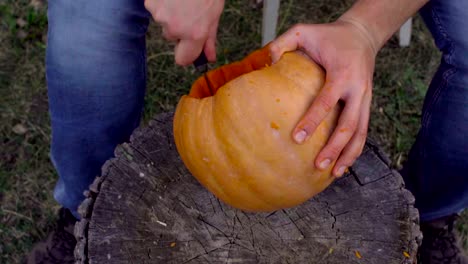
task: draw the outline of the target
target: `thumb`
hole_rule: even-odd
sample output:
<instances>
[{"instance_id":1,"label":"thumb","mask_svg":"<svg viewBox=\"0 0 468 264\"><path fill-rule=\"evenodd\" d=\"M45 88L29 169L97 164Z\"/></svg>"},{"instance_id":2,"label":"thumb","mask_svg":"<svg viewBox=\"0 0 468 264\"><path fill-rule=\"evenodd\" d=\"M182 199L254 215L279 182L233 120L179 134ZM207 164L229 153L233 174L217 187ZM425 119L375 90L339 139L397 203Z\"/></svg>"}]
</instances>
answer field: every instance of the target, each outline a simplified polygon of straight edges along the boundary
<instances>
[{"instance_id":1,"label":"thumb","mask_svg":"<svg viewBox=\"0 0 468 264\"><path fill-rule=\"evenodd\" d=\"M175 60L176 64L183 66L189 65L191 63L199 56L202 50L204 45L204 41L198 41L187 39L182 39L176 44L175 51Z\"/></svg>"},{"instance_id":2,"label":"thumb","mask_svg":"<svg viewBox=\"0 0 468 264\"><path fill-rule=\"evenodd\" d=\"M287 52L296 50L303 46L303 35L305 29L305 25L299 24L294 26L277 38L270 43L269 47L272 58L273 63L277 62L283 54Z\"/></svg>"}]
</instances>

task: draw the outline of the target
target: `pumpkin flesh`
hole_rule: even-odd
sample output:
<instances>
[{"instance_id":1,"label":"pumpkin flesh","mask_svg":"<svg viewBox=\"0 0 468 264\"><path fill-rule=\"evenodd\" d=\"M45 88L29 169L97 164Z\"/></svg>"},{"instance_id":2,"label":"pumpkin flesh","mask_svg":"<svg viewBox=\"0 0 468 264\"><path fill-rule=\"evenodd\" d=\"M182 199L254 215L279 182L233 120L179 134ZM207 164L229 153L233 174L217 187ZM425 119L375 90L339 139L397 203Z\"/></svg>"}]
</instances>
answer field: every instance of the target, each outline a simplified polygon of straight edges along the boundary
<instances>
[{"instance_id":1,"label":"pumpkin flesh","mask_svg":"<svg viewBox=\"0 0 468 264\"><path fill-rule=\"evenodd\" d=\"M339 110L336 106L325 119L307 142L300 145L292 141L291 133L295 125L306 111L323 85L325 75L322 69L307 57L294 52L284 54L278 62L270 66L271 61L266 47L251 54L241 61L221 67L206 74L214 91L209 89L203 77L199 78L193 85L188 96L183 96L179 102L174 117L174 136L176 145L182 160L192 174L199 182L220 199L234 207L248 211L270 211L295 206L303 202L325 189L333 180L330 169L322 171L314 167L314 159L328 139L336 125Z\"/></svg>"}]
</instances>

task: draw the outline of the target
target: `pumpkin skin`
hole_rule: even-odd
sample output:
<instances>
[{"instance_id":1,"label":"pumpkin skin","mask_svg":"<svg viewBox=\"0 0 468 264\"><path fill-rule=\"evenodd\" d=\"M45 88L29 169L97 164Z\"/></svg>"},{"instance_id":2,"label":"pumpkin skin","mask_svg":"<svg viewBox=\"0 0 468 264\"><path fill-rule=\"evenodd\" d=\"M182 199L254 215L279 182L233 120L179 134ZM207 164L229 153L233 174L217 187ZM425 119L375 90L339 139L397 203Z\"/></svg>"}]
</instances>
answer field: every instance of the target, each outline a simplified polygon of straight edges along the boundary
<instances>
[{"instance_id":1,"label":"pumpkin skin","mask_svg":"<svg viewBox=\"0 0 468 264\"><path fill-rule=\"evenodd\" d=\"M322 191L332 183L331 166L326 170L318 170L314 165L314 160L331 135L337 123L340 107L333 108L308 141L300 145L292 140L292 131L324 84L325 75L323 70L309 58L297 52L285 53L278 62L270 66L271 62L267 47L254 52L241 61L226 65L207 73L213 92L207 85L205 80L202 76L193 84L189 95L182 96L176 108L174 119L174 137L177 149L183 162L194 177L213 194L226 203L236 208L247 211L260 212L270 211L292 207L300 204Z\"/></svg>"}]
</instances>

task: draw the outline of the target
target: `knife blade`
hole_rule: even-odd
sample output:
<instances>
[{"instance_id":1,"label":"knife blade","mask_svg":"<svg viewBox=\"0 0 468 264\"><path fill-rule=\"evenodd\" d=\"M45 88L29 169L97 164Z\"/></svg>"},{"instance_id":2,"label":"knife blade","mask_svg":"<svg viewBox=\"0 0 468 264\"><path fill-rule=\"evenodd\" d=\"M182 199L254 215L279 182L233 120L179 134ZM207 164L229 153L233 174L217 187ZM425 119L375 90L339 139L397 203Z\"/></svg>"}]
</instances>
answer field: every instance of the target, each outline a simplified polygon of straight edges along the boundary
<instances>
[{"instance_id":1,"label":"knife blade","mask_svg":"<svg viewBox=\"0 0 468 264\"><path fill-rule=\"evenodd\" d=\"M206 74L208 70L208 61L206 55L204 51L202 51L200 55L198 57L193 63L197 71L203 75L211 94L214 94L215 91L214 91L210 81Z\"/></svg>"}]
</instances>

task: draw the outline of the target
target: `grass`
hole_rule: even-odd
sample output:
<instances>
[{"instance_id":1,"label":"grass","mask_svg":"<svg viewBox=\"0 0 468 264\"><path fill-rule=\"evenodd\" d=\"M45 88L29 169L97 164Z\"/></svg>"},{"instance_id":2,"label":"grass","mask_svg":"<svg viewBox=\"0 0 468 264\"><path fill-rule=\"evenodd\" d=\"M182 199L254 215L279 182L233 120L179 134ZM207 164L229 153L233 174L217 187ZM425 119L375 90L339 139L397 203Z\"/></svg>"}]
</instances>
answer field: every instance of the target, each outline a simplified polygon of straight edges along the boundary
<instances>
[{"instance_id":1,"label":"grass","mask_svg":"<svg viewBox=\"0 0 468 264\"><path fill-rule=\"evenodd\" d=\"M19 263L34 243L44 237L53 226L58 206L53 199L52 190L57 176L48 158L50 135L44 65L46 27L47 23L45 4L38 0L5 0L0 5L0 110L1 117L0 128L0 239L0 263ZM440 57L427 30L417 16L415 22L411 47L399 48L396 38L392 38L380 53L377 60L371 121L369 131L371 137L377 140L390 156L394 166L398 169L405 159L419 127L420 111L426 88L438 64ZM183 68L174 65L172 49L173 45L161 39L159 28L153 24L148 34L148 77L143 124L157 113L173 110L179 96L187 92L191 83L198 75L192 67ZM239 59L260 46L261 10L253 8L244 0L229 0L226 5L219 32L217 66ZM280 14L279 33L284 32L293 24L299 22L321 23L334 20L350 5L350 1L303 1L283 0ZM466 213L458 228L468 249L468 216Z\"/></svg>"}]
</instances>

